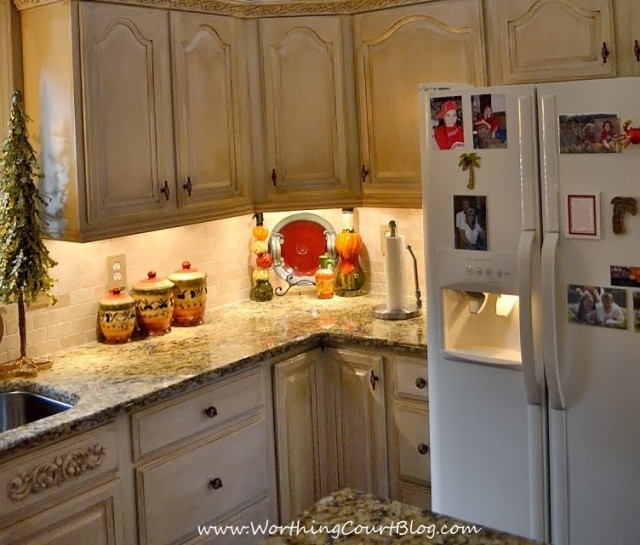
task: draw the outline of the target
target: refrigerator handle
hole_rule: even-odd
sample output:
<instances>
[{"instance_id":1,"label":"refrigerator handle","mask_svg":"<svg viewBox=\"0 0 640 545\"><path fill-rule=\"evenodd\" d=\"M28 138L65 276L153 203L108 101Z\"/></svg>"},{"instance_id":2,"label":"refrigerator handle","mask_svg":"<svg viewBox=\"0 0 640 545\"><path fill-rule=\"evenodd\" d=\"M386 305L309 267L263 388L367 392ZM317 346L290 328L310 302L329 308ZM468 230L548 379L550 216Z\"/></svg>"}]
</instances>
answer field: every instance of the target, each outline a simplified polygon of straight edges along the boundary
<instances>
[{"instance_id":1,"label":"refrigerator handle","mask_svg":"<svg viewBox=\"0 0 640 545\"><path fill-rule=\"evenodd\" d=\"M540 100L541 110L541 141L542 151L541 164L543 219L544 228L545 232L559 233L558 200L558 176L557 153L558 149L555 100L553 95L543 95Z\"/></svg>"},{"instance_id":2,"label":"refrigerator handle","mask_svg":"<svg viewBox=\"0 0 640 545\"><path fill-rule=\"evenodd\" d=\"M537 159L536 134L534 121L535 117L533 96L528 95L518 97L518 105L520 153L521 212L522 220L522 229L526 231L535 230L538 224L537 217L537 201L538 203L536 168L535 163Z\"/></svg>"},{"instance_id":3,"label":"refrigerator handle","mask_svg":"<svg viewBox=\"0 0 640 545\"><path fill-rule=\"evenodd\" d=\"M556 288L556 253L560 235L556 232L546 233L542 248L541 261L541 285L543 314L544 318L542 331L543 341L544 366L547 379L550 406L555 409L562 410L566 407L562 390L558 363L557 336L556 323L557 317L555 300Z\"/></svg>"},{"instance_id":4,"label":"refrigerator handle","mask_svg":"<svg viewBox=\"0 0 640 545\"><path fill-rule=\"evenodd\" d=\"M532 306L532 276L531 271L535 237L535 231L521 231L518 249L518 280L520 339L522 367L528 404L541 405L540 389L536 375L536 370L534 354L533 329Z\"/></svg>"}]
</instances>

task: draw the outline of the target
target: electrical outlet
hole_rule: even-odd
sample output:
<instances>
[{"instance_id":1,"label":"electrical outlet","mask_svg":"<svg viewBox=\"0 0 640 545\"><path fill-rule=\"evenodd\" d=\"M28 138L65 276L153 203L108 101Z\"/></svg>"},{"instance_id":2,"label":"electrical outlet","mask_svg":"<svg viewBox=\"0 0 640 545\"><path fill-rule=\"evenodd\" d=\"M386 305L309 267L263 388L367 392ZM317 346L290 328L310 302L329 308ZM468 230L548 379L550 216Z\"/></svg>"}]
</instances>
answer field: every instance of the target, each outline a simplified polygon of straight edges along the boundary
<instances>
[{"instance_id":1,"label":"electrical outlet","mask_svg":"<svg viewBox=\"0 0 640 545\"><path fill-rule=\"evenodd\" d=\"M385 240L389 233L389 226L388 224L384 224L380 226L380 241L381 255L384 256L386 255L386 244Z\"/></svg>"},{"instance_id":2,"label":"electrical outlet","mask_svg":"<svg viewBox=\"0 0 640 545\"><path fill-rule=\"evenodd\" d=\"M117 287L122 288L126 287L126 255L118 255L116 256L111 256L107 258L107 289L110 290Z\"/></svg>"}]
</instances>

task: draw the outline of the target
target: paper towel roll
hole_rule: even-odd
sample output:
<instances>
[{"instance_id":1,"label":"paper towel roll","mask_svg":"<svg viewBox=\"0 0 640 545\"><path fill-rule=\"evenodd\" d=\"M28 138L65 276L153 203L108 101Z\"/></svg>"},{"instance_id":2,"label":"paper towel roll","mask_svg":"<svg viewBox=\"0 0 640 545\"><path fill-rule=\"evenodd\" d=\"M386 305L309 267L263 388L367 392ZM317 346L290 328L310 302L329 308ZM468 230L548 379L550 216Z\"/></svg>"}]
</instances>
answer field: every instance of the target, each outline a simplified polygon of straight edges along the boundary
<instances>
[{"instance_id":1,"label":"paper towel roll","mask_svg":"<svg viewBox=\"0 0 640 545\"><path fill-rule=\"evenodd\" d=\"M400 310L407 307L405 264L405 246L404 237L401 235L394 237L386 237L385 241L386 245L386 255L385 264L387 284L386 288L387 306L388 310Z\"/></svg>"}]
</instances>

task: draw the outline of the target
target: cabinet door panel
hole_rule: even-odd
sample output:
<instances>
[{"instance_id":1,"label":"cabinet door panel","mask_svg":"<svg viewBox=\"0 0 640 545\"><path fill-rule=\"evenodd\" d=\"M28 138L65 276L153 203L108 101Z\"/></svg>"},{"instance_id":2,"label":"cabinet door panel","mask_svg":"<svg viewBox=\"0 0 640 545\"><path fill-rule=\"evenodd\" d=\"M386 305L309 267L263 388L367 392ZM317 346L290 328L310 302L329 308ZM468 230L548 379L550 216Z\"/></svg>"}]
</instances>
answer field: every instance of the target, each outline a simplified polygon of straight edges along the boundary
<instances>
[{"instance_id":1,"label":"cabinet door panel","mask_svg":"<svg viewBox=\"0 0 640 545\"><path fill-rule=\"evenodd\" d=\"M173 151L171 118L168 17L165 12L124 6L100 5L82 3L80 7L81 27L85 134L87 150L86 161L88 180L88 222L92 223L132 214L153 213L163 209L167 202L159 190L166 179L172 191L175 186L172 155Z\"/></svg>"},{"instance_id":2,"label":"cabinet door panel","mask_svg":"<svg viewBox=\"0 0 640 545\"><path fill-rule=\"evenodd\" d=\"M483 84L485 79L484 56L480 26L481 12L477 1L455 0L443 9L442 3L402 8L356 16L355 23L356 57L362 162L369 171L369 177L363 188L366 203L381 205L395 204L420 206L420 160L418 106L418 88L421 83L438 82Z\"/></svg>"},{"instance_id":3,"label":"cabinet door panel","mask_svg":"<svg viewBox=\"0 0 640 545\"><path fill-rule=\"evenodd\" d=\"M233 18L182 12L171 12L172 55L174 72L174 109L179 205L188 207L205 206L215 200L232 199L239 196L242 189L239 178L238 162L239 154L237 135L240 131L240 100L246 91L241 86L238 73L236 22ZM191 183L191 193L186 186L187 177Z\"/></svg>"},{"instance_id":4,"label":"cabinet door panel","mask_svg":"<svg viewBox=\"0 0 640 545\"><path fill-rule=\"evenodd\" d=\"M264 76L264 95L266 119L266 147L268 172L275 170L276 178L274 184L269 177L268 198L285 196L305 199L309 203L309 191L325 200L349 194L348 167L349 148L351 140L349 136L350 127L346 110L349 97L345 95L342 20L338 17L303 17L299 18L267 19L260 21L260 29Z\"/></svg>"},{"instance_id":5,"label":"cabinet door panel","mask_svg":"<svg viewBox=\"0 0 640 545\"><path fill-rule=\"evenodd\" d=\"M494 83L511 83L561 80L611 76L615 75L615 45L613 41L611 0L497 0L489 4L488 18L491 22L490 27L497 34L490 39L492 44L491 57L500 73ZM611 54L605 63L602 58L601 51L605 41Z\"/></svg>"},{"instance_id":6,"label":"cabinet door panel","mask_svg":"<svg viewBox=\"0 0 640 545\"><path fill-rule=\"evenodd\" d=\"M429 426L428 410L414 406L397 403L395 409L395 414L398 439L399 465L400 477L418 480L425 484L430 482Z\"/></svg>"}]
</instances>

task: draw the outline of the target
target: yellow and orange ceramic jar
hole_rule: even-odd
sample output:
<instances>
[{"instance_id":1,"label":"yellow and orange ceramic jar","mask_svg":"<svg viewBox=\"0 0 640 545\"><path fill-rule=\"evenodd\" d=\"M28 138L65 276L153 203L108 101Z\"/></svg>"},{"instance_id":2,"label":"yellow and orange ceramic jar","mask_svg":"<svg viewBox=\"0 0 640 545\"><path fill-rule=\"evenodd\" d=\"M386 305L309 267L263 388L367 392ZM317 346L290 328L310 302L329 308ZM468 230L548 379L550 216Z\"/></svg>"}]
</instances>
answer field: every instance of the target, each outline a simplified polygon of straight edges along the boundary
<instances>
[{"instance_id":1,"label":"yellow and orange ceramic jar","mask_svg":"<svg viewBox=\"0 0 640 545\"><path fill-rule=\"evenodd\" d=\"M144 333L151 336L164 334L169 332L173 316L174 305L173 298L173 283L166 279L157 279L155 271L150 271L147 278L135 284L132 293L135 301L136 315L140 327Z\"/></svg>"},{"instance_id":2,"label":"yellow and orange ceramic jar","mask_svg":"<svg viewBox=\"0 0 640 545\"><path fill-rule=\"evenodd\" d=\"M99 301L99 311L98 313L100 330L104 338L104 342L108 344L118 344L130 341L136 324L135 306L135 302L133 298L126 294L122 293L120 288L113 288L110 293Z\"/></svg>"},{"instance_id":3,"label":"yellow and orange ceramic jar","mask_svg":"<svg viewBox=\"0 0 640 545\"><path fill-rule=\"evenodd\" d=\"M206 279L206 274L192 267L189 261L182 262L182 269L176 271L170 274L168 278L174 284L173 288L174 302L173 324L177 326L195 326L203 323L206 303L207 290Z\"/></svg>"}]
</instances>

